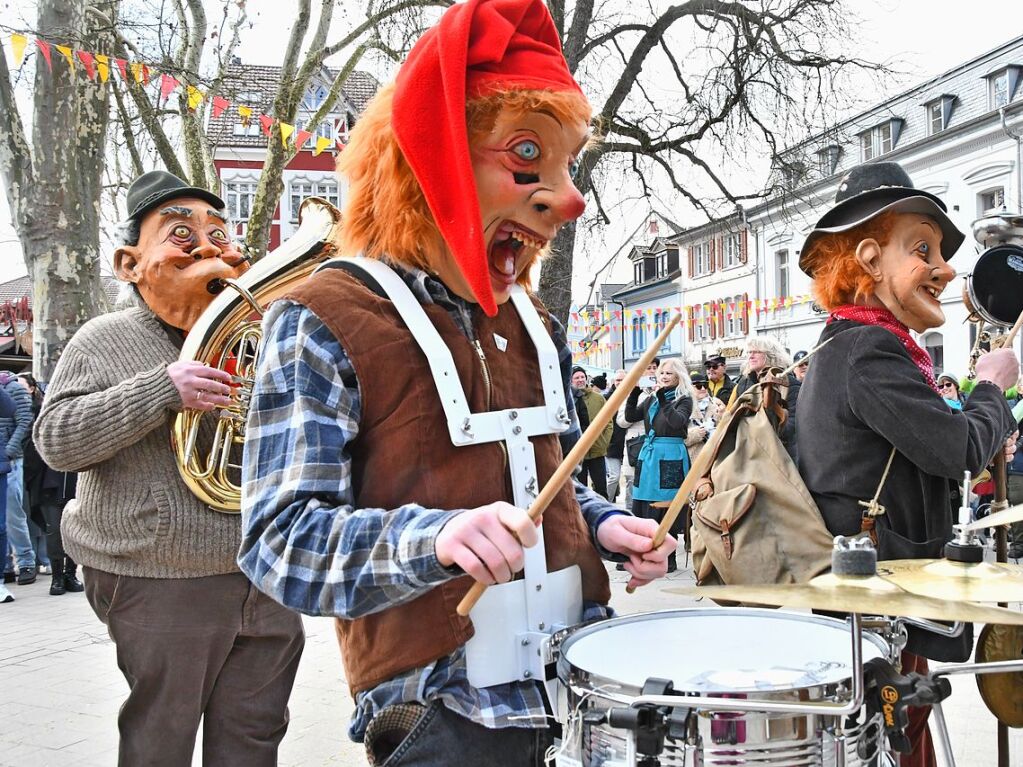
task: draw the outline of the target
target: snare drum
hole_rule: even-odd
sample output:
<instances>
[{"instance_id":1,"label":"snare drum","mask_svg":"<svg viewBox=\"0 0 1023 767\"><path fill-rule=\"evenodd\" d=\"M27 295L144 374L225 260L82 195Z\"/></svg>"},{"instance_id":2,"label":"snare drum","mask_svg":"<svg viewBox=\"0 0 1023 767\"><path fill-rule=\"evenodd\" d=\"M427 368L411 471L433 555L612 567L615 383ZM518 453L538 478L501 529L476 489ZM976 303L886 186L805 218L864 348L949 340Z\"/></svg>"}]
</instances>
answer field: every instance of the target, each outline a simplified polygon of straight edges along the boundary
<instances>
[{"instance_id":1,"label":"snare drum","mask_svg":"<svg viewBox=\"0 0 1023 767\"><path fill-rule=\"evenodd\" d=\"M826 617L764 609L700 608L631 615L564 631L555 641L559 682L558 706L565 737L557 763L563 767L631 767L636 764L634 741L627 731L609 726L604 715L611 709L628 707L651 677L671 680L675 693L806 703L811 701L842 702L848 700L851 677L851 638L847 623ZM882 743L880 715L865 722L865 710L858 718L816 714L701 711L697 705L680 733L678 722L657 762L666 767L699 767L709 765L857 766L874 764ZM891 655L883 640L872 634L863 634L863 662Z\"/></svg>"}]
</instances>

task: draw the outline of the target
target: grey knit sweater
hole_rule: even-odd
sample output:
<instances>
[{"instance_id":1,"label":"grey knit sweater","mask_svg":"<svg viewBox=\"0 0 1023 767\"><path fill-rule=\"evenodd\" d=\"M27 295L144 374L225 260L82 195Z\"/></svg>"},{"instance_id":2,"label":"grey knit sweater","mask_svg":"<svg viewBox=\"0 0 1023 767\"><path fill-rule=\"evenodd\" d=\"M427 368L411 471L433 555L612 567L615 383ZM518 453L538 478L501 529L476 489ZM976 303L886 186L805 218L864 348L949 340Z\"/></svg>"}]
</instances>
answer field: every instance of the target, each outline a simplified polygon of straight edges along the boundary
<instances>
[{"instance_id":1,"label":"grey knit sweater","mask_svg":"<svg viewBox=\"0 0 1023 767\"><path fill-rule=\"evenodd\" d=\"M137 307L92 319L76 333L61 355L34 430L35 446L48 464L58 470L80 472L76 498L65 508L61 528L64 546L69 555L81 564L115 574L156 578L190 578L237 571L236 556L240 542L240 517L212 511L193 496L179 476L170 441L170 424L182 405L178 392L167 373L167 366L178 358L178 350L154 314L147 307Z\"/></svg>"}]
</instances>

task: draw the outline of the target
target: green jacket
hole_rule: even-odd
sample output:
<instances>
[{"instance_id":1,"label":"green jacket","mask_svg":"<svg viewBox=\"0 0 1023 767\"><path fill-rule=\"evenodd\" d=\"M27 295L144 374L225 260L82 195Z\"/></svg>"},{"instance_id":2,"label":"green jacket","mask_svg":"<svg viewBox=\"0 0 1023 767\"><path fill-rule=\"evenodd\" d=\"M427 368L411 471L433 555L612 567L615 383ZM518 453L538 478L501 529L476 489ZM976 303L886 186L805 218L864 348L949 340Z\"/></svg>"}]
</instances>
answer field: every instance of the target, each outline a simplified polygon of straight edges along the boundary
<instances>
[{"instance_id":1,"label":"green jacket","mask_svg":"<svg viewBox=\"0 0 1023 767\"><path fill-rule=\"evenodd\" d=\"M608 450L613 431L613 418L608 421L600 435L586 455L587 459L607 456ZM604 405L606 400L598 393L588 388L582 396L582 400L585 404L588 417L586 422L592 422Z\"/></svg>"}]
</instances>

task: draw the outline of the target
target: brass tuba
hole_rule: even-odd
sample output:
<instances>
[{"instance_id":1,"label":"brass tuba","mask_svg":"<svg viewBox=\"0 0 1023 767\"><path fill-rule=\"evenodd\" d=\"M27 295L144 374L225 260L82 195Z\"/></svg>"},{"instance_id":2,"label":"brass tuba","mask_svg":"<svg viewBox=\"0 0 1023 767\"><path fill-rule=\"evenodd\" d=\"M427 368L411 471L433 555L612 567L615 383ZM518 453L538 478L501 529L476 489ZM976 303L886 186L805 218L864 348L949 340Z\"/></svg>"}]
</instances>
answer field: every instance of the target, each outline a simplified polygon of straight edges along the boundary
<instances>
[{"instance_id":1,"label":"brass tuba","mask_svg":"<svg viewBox=\"0 0 1023 767\"><path fill-rule=\"evenodd\" d=\"M234 404L226 409L208 412L186 409L176 416L171 433L172 443L180 475L193 494L214 510L227 513L240 513L240 450L244 443L246 420L262 338L261 321L265 306L304 280L318 264L335 254L334 240L340 221L340 211L320 197L304 200L299 213L300 227L293 236L254 265L237 280L223 280L222 290L202 314L186 337L178 360L191 360L229 372L234 378ZM207 450L198 446L209 441L210 434L213 442Z\"/></svg>"}]
</instances>

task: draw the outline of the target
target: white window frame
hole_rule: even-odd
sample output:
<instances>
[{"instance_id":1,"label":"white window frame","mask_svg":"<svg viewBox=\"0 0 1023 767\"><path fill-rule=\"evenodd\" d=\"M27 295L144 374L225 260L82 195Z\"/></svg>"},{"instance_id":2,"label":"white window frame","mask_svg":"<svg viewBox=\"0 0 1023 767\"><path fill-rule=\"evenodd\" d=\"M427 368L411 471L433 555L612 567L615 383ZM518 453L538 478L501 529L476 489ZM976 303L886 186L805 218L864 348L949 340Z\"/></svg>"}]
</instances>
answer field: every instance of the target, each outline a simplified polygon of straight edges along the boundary
<instances>
[{"instance_id":1,"label":"white window frame","mask_svg":"<svg viewBox=\"0 0 1023 767\"><path fill-rule=\"evenodd\" d=\"M692 244L693 252L694 277L704 276L711 273L710 266L710 262L709 241L704 241Z\"/></svg>"},{"instance_id":2,"label":"white window frame","mask_svg":"<svg viewBox=\"0 0 1023 767\"><path fill-rule=\"evenodd\" d=\"M865 162L891 152L894 147L893 120L888 120L860 134L861 159Z\"/></svg>"},{"instance_id":3,"label":"white window frame","mask_svg":"<svg viewBox=\"0 0 1023 767\"><path fill-rule=\"evenodd\" d=\"M337 181L332 177L324 177L317 179L311 179L304 177L298 177L291 180L288 186L289 202L291 214L290 223L297 223L301 203L309 197L320 197L331 203L335 208L339 207L339 189Z\"/></svg>"},{"instance_id":4,"label":"white window frame","mask_svg":"<svg viewBox=\"0 0 1023 767\"><path fill-rule=\"evenodd\" d=\"M1006 69L989 77L989 105L990 109L997 109L1010 103L1009 84L1009 71ZM999 99L999 92L1004 90L1004 101ZM999 83L1003 84L1005 88L999 88Z\"/></svg>"},{"instance_id":5,"label":"white window frame","mask_svg":"<svg viewBox=\"0 0 1023 767\"><path fill-rule=\"evenodd\" d=\"M988 214L1000 212L1005 204L1005 190L1004 186L1000 186L987 189L977 194L978 215L982 216Z\"/></svg>"},{"instance_id":6,"label":"white window frame","mask_svg":"<svg viewBox=\"0 0 1023 767\"><path fill-rule=\"evenodd\" d=\"M939 99L927 105L927 113L928 135L935 135L945 130L943 100Z\"/></svg>"},{"instance_id":7,"label":"white window frame","mask_svg":"<svg viewBox=\"0 0 1023 767\"><path fill-rule=\"evenodd\" d=\"M250 216L258 184L254 181L237 179L224 182L224 190L225 200L227 204L228 216L231 221L238 223L247 222ZM241 213L245 208L245 215ZM243 206L243 200L247 202Z\"/></svg>"},{"instance_id":8,"label":"white window frame","mask_svg":"<svg viewBox=\"0 0 1023 767\"><path fill-rule=\"evenodd\" d=\"M709 336L704 316L703 305L694 306L694 320L693 324L694 330L694 338L696 342L702 342L708 340Z\"/></svg>"},{"instance_id":9,"label":"white window frame","mask_svg":"<svg viewBox=\"0 0 1023 767\"><path fill-rule=\"evenodd\" d=\"M783 298L787 296L789 288L789 252L786 248L775 252L775 271L776 293L779 298Z\"/></svg>"},{"instance_id":10,"label":"white window frame","mask_svg":"<svg viewBox=\"0 0 1023 767\"><path fill-rule=\"evenodd\" d=\"M741 233L726 233L722 238L723 262L723 268L729 268L741 265Z\"/></svg>"}]
</instances>

